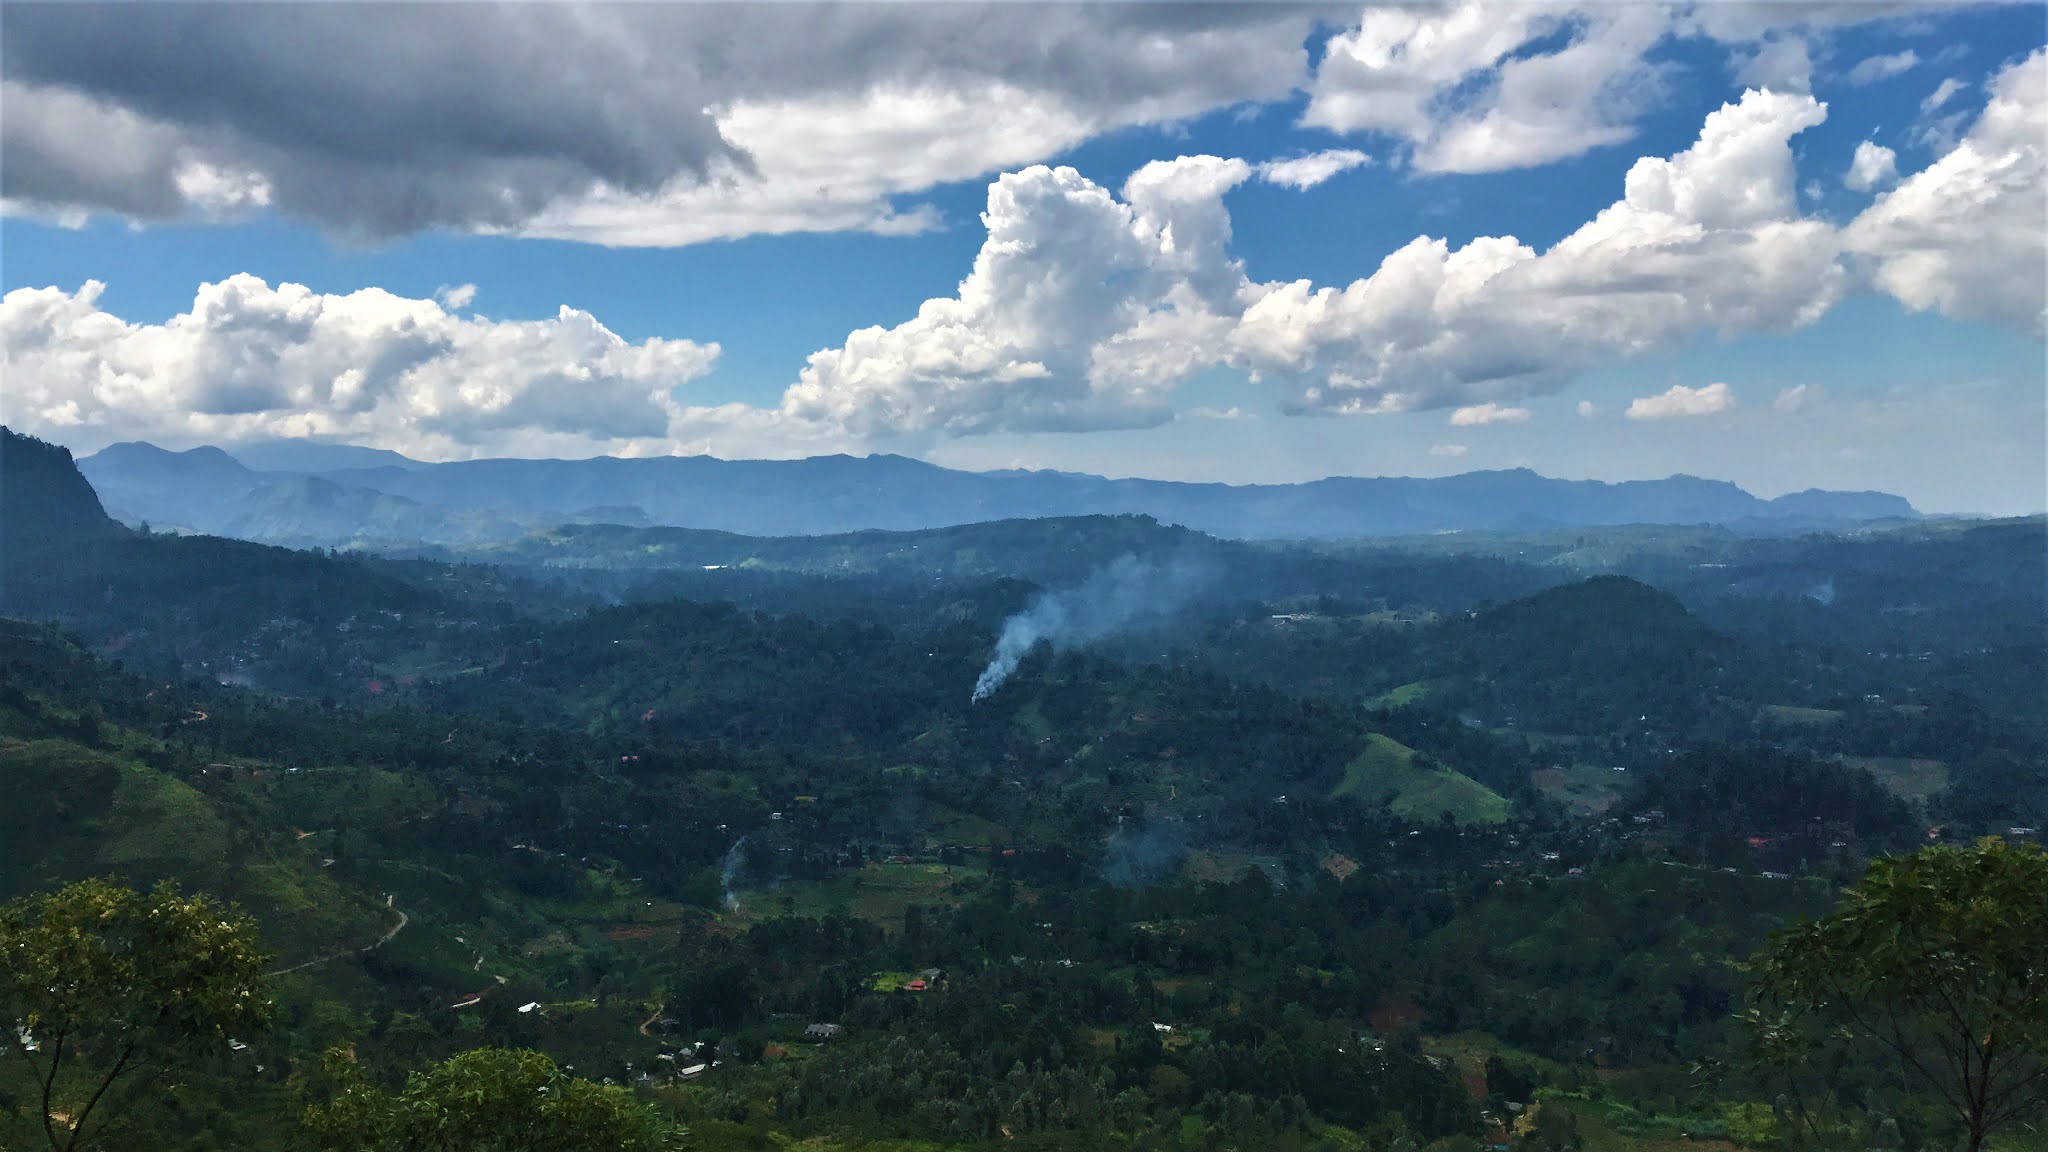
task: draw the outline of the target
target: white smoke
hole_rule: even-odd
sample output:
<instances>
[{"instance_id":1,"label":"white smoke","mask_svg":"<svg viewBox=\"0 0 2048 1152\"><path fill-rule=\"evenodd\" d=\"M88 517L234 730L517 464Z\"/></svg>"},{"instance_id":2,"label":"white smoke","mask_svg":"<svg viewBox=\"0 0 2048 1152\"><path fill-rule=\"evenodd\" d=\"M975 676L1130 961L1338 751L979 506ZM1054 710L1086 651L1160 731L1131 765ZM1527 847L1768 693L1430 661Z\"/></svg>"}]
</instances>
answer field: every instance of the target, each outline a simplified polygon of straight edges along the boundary
<instances>
[{"instance_id":1,"label":"white smoke","mask_svg":"<svg viewBox=\"0 0 2048 1152\"><path fill-rule=\"evenodd\" d=\"M991 660L977 680L972 699L979 702L1000 687L1039 643L1046 642L1061 649L1097 641L1141 621L1162 619L1178 611L1207 579L1209 569L1183 556L1161 564L1126 553L1071 589L1042 593L1026 609L1006 619Z\"/></svg>"},{"instance_id":2,"label":"white smoke","mask_svg":"<svg viewBox=\"0 0 2048 1152\"><path fill-rule=\"evenodd\" d=\"M749 835L742 835L729 849L722 860L720 872L724 906L729 911L736 911L740 908L739 893L739 883L743 876L745 867L744 848Z\"/></svg>"}]
</instances>

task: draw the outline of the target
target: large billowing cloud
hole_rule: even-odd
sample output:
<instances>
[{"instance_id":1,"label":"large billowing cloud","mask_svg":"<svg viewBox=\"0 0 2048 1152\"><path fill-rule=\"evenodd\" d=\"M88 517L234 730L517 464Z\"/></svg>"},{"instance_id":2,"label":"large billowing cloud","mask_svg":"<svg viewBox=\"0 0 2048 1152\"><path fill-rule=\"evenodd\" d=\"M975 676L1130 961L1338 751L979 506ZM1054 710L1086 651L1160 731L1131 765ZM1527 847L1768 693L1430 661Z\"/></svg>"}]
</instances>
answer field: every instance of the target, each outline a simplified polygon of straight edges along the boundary
<instances>
[{"instance_id":1,"label":"large billowing cloud","mask_svg":"<svg viewBox=\"0 0 2048 1152\"><path fill-rule=\"evenodd\" d=\"M1230 223L1221 198L1250 174L1239 162L1199 156L1151 166L1131 178L1121 200L1071 170L1038 168L1001 179L990 191L987 243L958 295L929 301L906 323L856 332L840 347L818 352L773 418L859 437L1118 427L1163 422L1171 388L1194 372L1220 365L1243 370L1296 413L1344 415L1455 408L1470 424L1562 387L1580 372L1709 334L1778 331L1815 322L1859 282L1843 260L1844 244L1867 257L1875 284L1909 304L2037 331L2041 316L2043 55L2002 74L1993 101L1963 147L1888 193L1845 231L1799 211L1792 139L1825 119L1825 106L1809 95L1754 90L1709 115L1692 146L1668 158L1643 157L1627 173L1622 197L1544 252L1508 236L1477 238L1460 247L1423 235L1386 257L1372 274L1344 286L1250 282L1226 251ZM1982 211L1942 212L1955 196Z\"/></svg>"},{"instance_id":2,"label":"large billowing cloud","mask_svg":"<svg viewBox=\"0 0 2048 1152\"><path fill-rule=\"evenodd\" d=\"M827 424L856 434L1068 430L1152 425L1171 419L1165 393L1186 375L1218 357L1244 276L1225 251L1230 227L1221 196L1254 174L1242 160L1201 156L1148 164L1129 177L1120 200L1071 169L1036 167L1002 177L991 187L984 219L988 237L956 296L926 301L914 318L894 327L853 332L842 347L817 352L784 398L781 412L791 420Z\"/></svg>"},{"instance_id":3,"label":"large billowing cloud","mask_svg":"<svg viewBox=\"0 0 2048 1152\"><path fill-rule=\"evenodd\" d=\"M1903 180L1852 222L1845 232L1846 243L1868 266L1877 284L1910 308L2048 334L2043 267L2044 239L2048 218L2048 50L2039 50L2002 70L1990 83L1990 103L1959 144L1929 167Z\"/></svg>"},{"instance_id":4,"label":"large billowing cloud","mask_svg":"<svg viewBox=\"0 0 2048 1152\"><path fill-rule=\"evenodd\" d=\"M604 243L673 244L754 233L828 229L914 230L930 224L929 212L891 207L892 196L1030 163L1119 126L1168 123L1239 102L1281 98L1305 80L1311 13L1297 6L1116 4L1095 6L715 4L685 5L143 5L90 3L7 6L0 14L7 114L0 139L1 192L16 208L117 212L146 220L264 203L346 233L381 237L429 227L521 230Z\"/></svg>"},{"instance_id":5,"label":"large billowing cloud","mask_svg":"<svg viewBox=\"0 0 2048 1152\"><path fill-rule=\"evenodd\" d=\"M81 443L144 438L180 443L286 436L334 437L443 457L484 453L664 450L682 408L669 391L711 370L719 347L682 340L625 341L586 313L565 307L551 320L512 322L457 315L433 300L406 299L374 288L336 296L241 275L201 287L188 311L161 324L132 324L99 307L100 283L78 289L17 289L0 298L0 370L7 380L5 421L14 427Z\"/></svg>"},{"instance_id":6,"label":"large billowing cloud","mask_svg":"<svg viewBox=\"0 0 2048 1152\"><path fill-rule=\"evenodd\" d=\"M1669 159L1643 158L1628 173L1624 197L1542 254L1512 237L1480 237L1459 248L1425 235L1388 256L1372 275L1340 288L1300 282L1256 286L1231 339L1233 361L1295 385L1294 406L1308 412L1361 413L1505 403L1558 388L1576 371L1689 338L1702 329L1732 332L1776 328L1814 321L1833 304L1845 287L1832 228L1797 215L1791 137L1824 119L1824 107L1808 97L1755 91L1709 115L1695 145Z\"/></svg>"}]
</instances>

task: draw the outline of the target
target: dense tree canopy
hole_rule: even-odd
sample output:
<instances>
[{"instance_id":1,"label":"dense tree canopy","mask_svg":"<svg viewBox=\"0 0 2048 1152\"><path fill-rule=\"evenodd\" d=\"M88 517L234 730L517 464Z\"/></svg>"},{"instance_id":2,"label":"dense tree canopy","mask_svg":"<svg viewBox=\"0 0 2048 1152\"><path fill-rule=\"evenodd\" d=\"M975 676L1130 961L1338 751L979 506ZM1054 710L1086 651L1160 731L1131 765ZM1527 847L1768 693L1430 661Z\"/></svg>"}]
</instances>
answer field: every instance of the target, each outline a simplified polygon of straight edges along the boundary
<instances>
[{"instance_id":1,"label":"dense tree canopy","mask_svg":"<svg viewBox=\"0 0 2048 1152\"><path fill-rule=\"evenodd\" d=\"M1945 1103L1964 1131L1970 1152L1980 1149L1988 1137L2048 1107L2048 856L2037 844L2010 845L1992 837L1969 849L1935 845L1904 856L1877 859L1831 914L1788 930L1757 958L1750 1020L1766 1057L1811 1063L1827 1045L1846 1043L1878 1048Z\"/></svg>"},{"instance_id":2,"label":"dense tree canopy","mask_svg":"<svg viewBox=\"0 0 2048 1152\"><path fill-rule=\"evenodd\" d=\"M544 1053L479 1047L409 1075L401 1089L391 1093L364 1082L345 1052L329 1052L326 1070L337 1086L334 1099L308 1108L303 1127L315 1146L335 1152L566 1152L652 1152L668 1145L668 1137L650 1109L634 1102L629 1091L564 1074Z\"/></svg>"},{"instance_id":3,"label":"dense tree canopy","mask_svg":"<svg viewBox=\"0 0 2048 1152\"><path fill-rule=\"evenodd\" d=\"M843 1152L1472 1152L1764 1147L1806 1131L1861 1148L1929 1149L1967 1138L1972 1113L1902 1067L1880 1035L1842 1044L1833 978L1898 1008L1913 1052L1937 1033L1918 988L1970 1006L1985 1132L2024 1101L2037 889L1970 870L2039 860L2020 847L1882 863L1844 908L1900 922L1897 950L1945 959L1864 969L1875 933L1846 937L1826 911L1873 855L2048 824L2040 524L1930 525L1836 538L1661 527L1354 544L1233 544L1117 517L774 542L595 530L545 534L482 563L310 552L110 529L78 498L66 529L3 553L0 632L0 898L53 891L9 906L0 1081L10 1152L51 1143L190 1152L620 1146ZM1007 616L1128 552L1213 563L1212 581L1180 611L1087 644L1040 644L994 696L969 698ZM1751 1007L1774 1068L1739 1061L1742 967L1780 924L1813 920ZM168 877L214 898L132 893ZM246 1011L211 997L216 987L253 989Z\"/></svg>"}]
</instances>

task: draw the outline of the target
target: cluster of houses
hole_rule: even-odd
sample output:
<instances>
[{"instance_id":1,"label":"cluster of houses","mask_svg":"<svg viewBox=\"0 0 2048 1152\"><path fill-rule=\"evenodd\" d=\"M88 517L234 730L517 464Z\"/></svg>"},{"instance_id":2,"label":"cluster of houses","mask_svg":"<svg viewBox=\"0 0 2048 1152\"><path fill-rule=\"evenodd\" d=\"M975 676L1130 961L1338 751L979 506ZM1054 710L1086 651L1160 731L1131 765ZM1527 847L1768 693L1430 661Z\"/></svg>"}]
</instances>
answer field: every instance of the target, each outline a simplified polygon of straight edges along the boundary
<instances>
[{"instance_id":1,"label":"cluster of houses","mask_svg":"<svg viewBox=\"0 0 2048 1152\"><path fill-rule=\"evenodd\" d=\"M702 1077L709 1069L717 1067L721 1062L716 1059L703 1059L703 1050L706 1046L704 1041L680 1046L674 1050L657 1053L656 1060L664 1062L672 1069L670 1076L674 1081L690 1081ZM645 1084L654 1078L644 1071L634 1078L637 1084Z\"/></svg>"}]
</instances>

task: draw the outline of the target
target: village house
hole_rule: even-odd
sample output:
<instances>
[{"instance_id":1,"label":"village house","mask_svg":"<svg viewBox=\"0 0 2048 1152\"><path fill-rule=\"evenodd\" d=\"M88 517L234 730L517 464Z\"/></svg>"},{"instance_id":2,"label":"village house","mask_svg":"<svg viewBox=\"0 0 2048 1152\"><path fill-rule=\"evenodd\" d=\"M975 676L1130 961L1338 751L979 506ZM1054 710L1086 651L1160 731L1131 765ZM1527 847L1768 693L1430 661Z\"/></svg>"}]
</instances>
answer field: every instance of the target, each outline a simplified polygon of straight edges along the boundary
<instances>
[{"instance_id":1,"label":"village house","mask_svg":"<svg viewBox=\"0 0 2048 1152\"><path fill-rule=\"evenodd\" d=\"M807 1039L823 1041L832 1039L838 1036L842 1030L841 1025L834 1023L812 1023L805 1030L805 1035Z\"/></svg>"}]
</instances>

